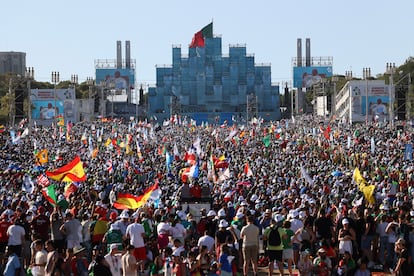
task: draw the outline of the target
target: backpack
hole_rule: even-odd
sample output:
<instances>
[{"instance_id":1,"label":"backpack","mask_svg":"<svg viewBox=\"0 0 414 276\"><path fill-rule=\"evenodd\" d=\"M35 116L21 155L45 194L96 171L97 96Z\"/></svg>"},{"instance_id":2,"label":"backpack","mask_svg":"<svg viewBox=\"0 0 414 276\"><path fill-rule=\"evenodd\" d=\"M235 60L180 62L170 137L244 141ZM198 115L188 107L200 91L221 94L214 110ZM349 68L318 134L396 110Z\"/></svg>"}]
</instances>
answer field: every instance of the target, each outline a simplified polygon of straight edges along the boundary
<instances>
[{"instance_id":1,"label":"backpack","mask_svg":"<svg viewBox=\"0 0 414 276\"><path fill-rule=\"evenodd\" d=\"M278 229L280 227L273 228L272 226L271 229L268 235L268 245L273 246L277 246L281 245L281 238Z\"/></svg>"}]
</instances>

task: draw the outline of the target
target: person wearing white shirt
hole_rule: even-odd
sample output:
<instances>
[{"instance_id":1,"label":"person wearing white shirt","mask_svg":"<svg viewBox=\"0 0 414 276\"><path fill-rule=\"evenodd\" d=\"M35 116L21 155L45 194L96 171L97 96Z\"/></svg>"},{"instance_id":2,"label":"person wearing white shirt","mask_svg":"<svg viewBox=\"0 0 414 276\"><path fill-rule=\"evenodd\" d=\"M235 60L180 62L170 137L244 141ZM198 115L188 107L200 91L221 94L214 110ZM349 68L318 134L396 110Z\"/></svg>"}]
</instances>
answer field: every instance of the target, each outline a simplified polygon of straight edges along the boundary
<instances>
[{"instance_id":1,"label":"person wearing white shirt","mask_svg":"<svg viewBox=\"0 0 414 276\"><path fill-rule=\"evenodd\" d=\"M9 226L7 230L8 242L8 246L13 248L13 252L19 257L21 257L22 250L22 246L25 240L25 229L16 221L15 223Z\"/></svg>"},{"instance_id":2,"label":"person wearing white shirt","mask_svg":"<svg viewBox=\"0 0 414 276\"><path fill-rule=\"evenodd\" d=\"M110 269L111 272L113 276L120 276L123 274L122 271L122 265L121 254L119 254L118 249L116 244L111 244L110 248L110 252L104 256L105 261Z\"/></svg>"},{"instance_id":3,"label":"person wearing white shirt","mask_svg":"<svg viewBox=\"0 0 414 276\"><path fill-rule=\"evenodd\" d=\"M135 222L129 225L126 229L126 237L130 239L130 244L134 246L134 249L133 254L137 260L138 261L140 262L140 271L144 271L144 262L147 258L146 254L146 250L144 238L146 237L145 230L143 226L140 222L140 216L136 215Z\"/></svg>"},{"instance_id":4,"label":"person wearing white shirt","mask_svg":"<svg viewBox=\"0 0 414 276\"><path fill-rule=\"evenodd\" d=\"M209 252L213 252L215 241L212 237L208 235L208 230L204 231L204 235L199 238L198 241L198 247L201 248L202 246L206 246L208 251Z\"/></svg>"},{"instance_id":5,"label":"person wearing white shirt","mask_svg":"<svg viewBox=\"0 0 414 276\"><path fill-rule=\"evenodd\" d=\"M34 242L35 248L34 263L31 264L31 271L33 276L44 276L45 274L45 268L47 260L47 253L43 246L42 240L37 240Z\"/></svg>"},{"instance_id":6,"label":"person wearing white shirt","mask_svg":"<svg viewBox=\"0 0 414 276\"><path fill-rule=\"evenodd\" d=\"M187 233L187 231L181 223L179 218L177 216L174 221L172 226L171 227L170 232L172 239L172 240L177 239L179 239L183 245L184 243L184 239Z\"/></svg>"}]
</instances>

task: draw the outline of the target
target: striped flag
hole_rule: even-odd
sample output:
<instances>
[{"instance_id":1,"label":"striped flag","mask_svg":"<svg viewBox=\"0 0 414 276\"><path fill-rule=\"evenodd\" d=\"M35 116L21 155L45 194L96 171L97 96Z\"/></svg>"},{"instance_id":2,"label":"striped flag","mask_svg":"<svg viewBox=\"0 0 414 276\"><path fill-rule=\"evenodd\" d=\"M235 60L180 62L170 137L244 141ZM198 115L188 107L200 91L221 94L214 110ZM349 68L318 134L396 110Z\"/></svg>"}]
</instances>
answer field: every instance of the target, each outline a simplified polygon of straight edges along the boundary
<instances>
[{"instance_id":1,"label":"striped flag","mask_svg":"<svg viewBox=\"0 0 414 276\"><path fill-rule=\"evenodd\" d=\"M44 188L49 186L50 182L48 178L43 174L40 174L37 178L37 184L43 187Z\"/></svg>"},{"instance_id":2,"label":"striped flag","mask_svg":"<svg viewBox=\"0 0 414 276\"><path fill-rule=\"evenodd\" d=\"M47 187L42 189L42 193L46 200L53 205L56 205L57 201L57 199L55 191L55 187L54 185L50 185Z\"/></svg>"},{"instance_id":3,"label":"striped flag","mask_svg":"<svg viewBox=\"0 0 414 276\"><path fill-rule=\"evenodd\" d=\"M76 156L72 161L65 165L53 171L46 171L46 175L52 179L54 180L66 182L76 181L80 182L86 180L86 176L84 171L82 162L81 161L79 156Z\"/></svg>"},{"instance_id":4,"label":"striped flag","mask_svg":"<svg viewBox=\"0 0 414 276\"><path fill-rule=\"evenodd\" d=\"M131 209L135 210L139 208L145 204L154 192L158 190L158 182L156 182L156 183L145 191L143 195L137 196L131 195L133 194L124 193L120 193L117 198L117 201L113 204L114 208L119 209Z\"/></svg>"},{"instance_id":5,"label":"striped flag","mask_svg":"<svg viewBox=\"0 0 414 276\"><path fill-rule=\"evenodd\" d=\"M110 175L111 174L113 173L113 164L111 159L108 159L105 164L106 168L106 169Z\"/></svg>"}]
</instances>

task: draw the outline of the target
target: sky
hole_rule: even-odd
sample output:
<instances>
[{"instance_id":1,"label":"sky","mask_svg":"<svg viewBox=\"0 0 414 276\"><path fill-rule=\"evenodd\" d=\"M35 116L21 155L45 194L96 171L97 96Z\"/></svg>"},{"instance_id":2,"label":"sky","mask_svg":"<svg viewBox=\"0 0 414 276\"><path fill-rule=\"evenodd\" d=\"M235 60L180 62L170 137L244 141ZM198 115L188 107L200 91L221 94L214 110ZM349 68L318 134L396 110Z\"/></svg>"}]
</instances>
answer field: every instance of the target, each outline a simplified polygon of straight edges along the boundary
<instances>
[{"instance_id":1,"label":"sky","mask_svg":"<svg viewBox=\"0 0 414 276\"><path fill-rule=\"evenodd\" d=\"M302 38L303 57L306 37L311 39L311 56L333 56L333 73L342 75L351 70L354 77L362 77L363 68L369 67L373 76L384 73L387 61L400 66L409 57L414 55L414 38L411 19L414 8L414 0L383 1L353 0L342 1L330 0L298 1L266 0L251 1L243 0L216 0L204 1L180 0L153 0L149 1L129 0L110 1L106 0L41 0L37 1L21 0L17 1L2 1L0 21L0 51L26 52L26 65L34 68L36 81L51 82L51 71L59 71L61 81L70 79L72 74L77 74L80 82L95 76L95 59L116 59L116 40L122 40L123 58L125 53L125 40L131 40L131 57L136 61L136 84L154 85L156 81L156 65L172 65L172 45L181 45L182 54L187 55L189 45L194 34L213 20L213 33L222 37L222 53L228 54L230 45L238 44L246 45L248 54L254 54L256 63L266 63L271 65L272 83L292 81L292 58L296 56L296 43L298 38Z\"/></svg>"}]
</instances>

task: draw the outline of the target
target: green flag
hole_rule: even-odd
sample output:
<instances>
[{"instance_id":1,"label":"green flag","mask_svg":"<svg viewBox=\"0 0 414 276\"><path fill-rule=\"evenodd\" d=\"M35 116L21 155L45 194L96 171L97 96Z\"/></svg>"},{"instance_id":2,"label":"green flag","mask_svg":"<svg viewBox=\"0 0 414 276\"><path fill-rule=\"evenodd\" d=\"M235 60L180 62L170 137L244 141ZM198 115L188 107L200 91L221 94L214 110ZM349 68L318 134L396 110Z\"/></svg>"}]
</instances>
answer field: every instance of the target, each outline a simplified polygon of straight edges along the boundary
<instances>
[{"instance_id":1,"label":"green flag","mask_svg":"<svg viewBox=\"0 0 414 276\"><path fill-rule=\"evenodd\" d=\"M267 147L269 146L271 142L270 139L270 135L266 135L263 139L263 142L266 148Z\"/></svg>"},{"instance_id":2,"label":"green flag","mask_svg":"<svg viewBox=\"0 0 414 276\"><path fill-rule=\"evenodd\" d=\"M42 189L42 193L46 200L53 205L56 205L57 201L55 190L55 185L52 184Z\"/></svg>"}]
</instances>

